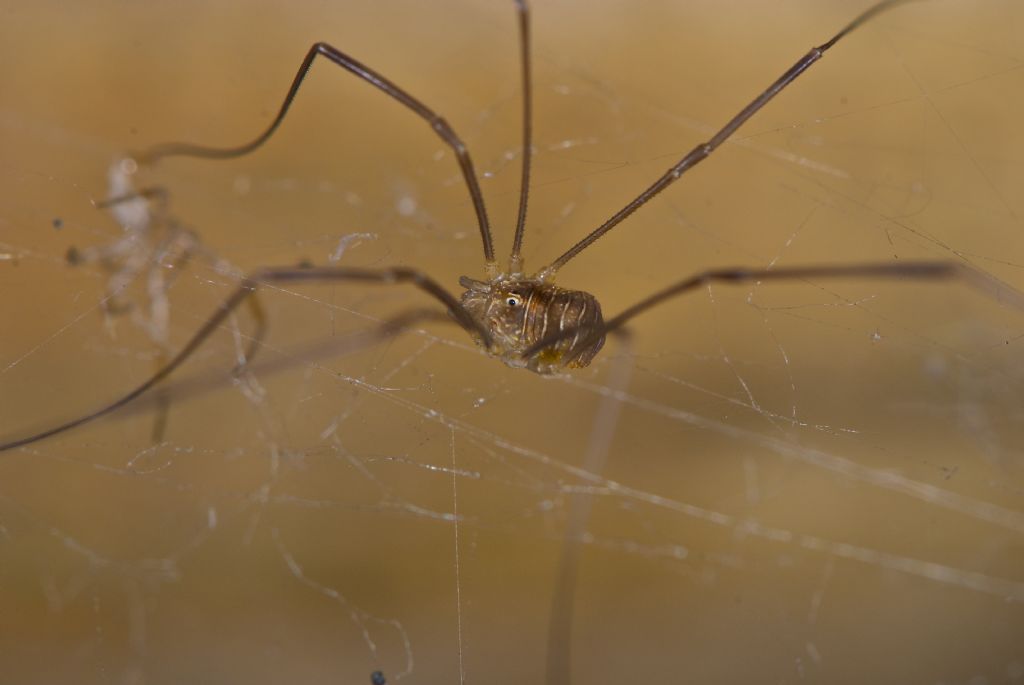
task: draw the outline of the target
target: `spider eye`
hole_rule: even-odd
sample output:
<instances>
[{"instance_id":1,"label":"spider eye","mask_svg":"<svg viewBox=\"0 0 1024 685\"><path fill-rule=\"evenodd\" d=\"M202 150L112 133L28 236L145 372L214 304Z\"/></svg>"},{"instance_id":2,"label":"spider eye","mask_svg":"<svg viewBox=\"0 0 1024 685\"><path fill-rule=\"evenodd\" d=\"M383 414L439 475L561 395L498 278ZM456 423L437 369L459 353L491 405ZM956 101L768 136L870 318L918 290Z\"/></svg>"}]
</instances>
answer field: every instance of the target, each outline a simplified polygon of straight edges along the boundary
<instances>
[{"instance_id":1,"label":"spider eye","mask_svg":"<svg viewBox=\"0 0 1024 685\"><path fill-rule=\"evenodd\" d=\"M505 303L509 306L514 307L519 306L522 302L522 298L520 295L513 293L507 295L505 299Z\"/></svg>"}]
</instances>

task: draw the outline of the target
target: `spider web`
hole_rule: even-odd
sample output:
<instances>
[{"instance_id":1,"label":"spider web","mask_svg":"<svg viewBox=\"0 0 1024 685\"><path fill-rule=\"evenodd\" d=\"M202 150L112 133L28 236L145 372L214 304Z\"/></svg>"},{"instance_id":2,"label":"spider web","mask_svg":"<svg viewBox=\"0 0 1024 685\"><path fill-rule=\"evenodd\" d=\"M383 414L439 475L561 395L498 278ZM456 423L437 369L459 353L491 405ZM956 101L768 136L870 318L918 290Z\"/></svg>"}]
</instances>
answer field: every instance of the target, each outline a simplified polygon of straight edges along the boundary
<instances>
[{"instance_id":1,"label":"spider web","mask_svg":"<svg viewBox=\"0 0 1024 685\"><path fill-rule=\"evenodd\" d=\"M590 368L546 379L486 359L457 328L436 323L375 346L358 345L360 333L428 300L411 289L333 285L267 288L259 295L270 327L246 376L230 374L255 327L244 309L163 387L112 417L0 457L0 669L15 682L366 682L379 669L393 682L543 682L549 651L585 683L818 679L822 682L1010 682L1024 679L1024 443L1023 312L960 284L825 282L708 288L638 318L626 345L612 340ZM193 230L201 245L154 264L151 233L129 246L115 216L91 204L108 196L108 169L125 152L164 140L240 143L266 123L308 44L326 38L437 107L471 147L502 252L510 245L519 169L514 17L510 3L388 1L354 8L313 5L288 14L269 4L12 6L3 25L1 80L0 142L0 437L21 435L96 408L136 385L192 334L246 272L264 264L416 265L453 288L460 274L482 277L479 240L455 161L420 122L372 89L320 63L287 122L266 150L234 162L167 160L134 181L167 189L166 208L142 207L162 230ZM596 293L608 314L691 272L714 266L960 259L1021 290L1024 150L1023 10L1013 1L928 1L902 7L848 38L700 168L563 269L559 283ZM845 3L582 3L559 0L534 7L537 153L526 243L527 267L538 268L606 218L855 11ZM147 257L128 275L119 263L68 266L66 252L117 244ZM548 650L549 630L572 628Z\"/></svg>"}]
</instances>

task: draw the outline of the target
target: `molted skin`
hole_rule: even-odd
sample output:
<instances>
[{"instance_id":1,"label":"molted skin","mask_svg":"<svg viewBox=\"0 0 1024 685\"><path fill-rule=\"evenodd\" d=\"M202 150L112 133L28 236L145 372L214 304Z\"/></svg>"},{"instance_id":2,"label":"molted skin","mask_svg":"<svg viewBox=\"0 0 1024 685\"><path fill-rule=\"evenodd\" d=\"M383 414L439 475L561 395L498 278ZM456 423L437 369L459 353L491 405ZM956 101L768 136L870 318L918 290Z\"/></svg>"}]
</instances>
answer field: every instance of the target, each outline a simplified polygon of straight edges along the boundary
<instances>
[{"instance_id":1,"label":"molted skin","mask_svg":"<svg viewBox=\"0 0 1024 685\"><path fill-rule=\"evenodd\" d=\"M460 300L467 311L491 332L493 340L489 353L513 367L524 367L541 374L550 374L566 368L579 368L587 366L604 344L604 335L585 343L590 333L604 324L598 300L587 292L562 289L552 284L503 275L490 282L483 282L464 277L459 281L466 289ZM573 329L575 334L539 351L530 358L524 357L524 352L537 342L552 334Z\"/></svg>"}]
</instances>

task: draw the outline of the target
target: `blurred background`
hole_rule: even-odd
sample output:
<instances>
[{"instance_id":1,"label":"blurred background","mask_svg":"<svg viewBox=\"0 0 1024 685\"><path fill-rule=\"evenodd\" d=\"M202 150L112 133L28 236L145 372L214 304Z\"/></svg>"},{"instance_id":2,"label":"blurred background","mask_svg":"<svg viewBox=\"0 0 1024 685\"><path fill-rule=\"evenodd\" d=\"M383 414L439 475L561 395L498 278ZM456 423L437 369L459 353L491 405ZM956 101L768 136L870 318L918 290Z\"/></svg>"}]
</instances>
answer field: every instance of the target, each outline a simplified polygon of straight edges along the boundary
<instances>
[{"instance_id":1,"label":"blurred background","mask_svg":"<svg viewBox=\"0 0 1024 685\"><path fill-rule=\"evenodd\" d=\"M960 283L815 281L712 287L660 307L633 322L629 344L611 340L591 367L546 379L484 356L458 327L437 322L375 346L356 344L388 316L434 303L411 288L304 284L263 289L259 297L269 325L248 376L230 374L257 325L244 308L156 393L75 431L0 455L0 678L18 683L365 682L379 669L393 682L577 683L762 681L1003 683L1024 680L1024 374L1020 371L1024 310ZM116 160L171 139L230 147L250 140L268 124L309 45L323 39L375 68L443 114L469 146L486 196L499 254L508 254L515 217L521 149L516 19L512 1L7 3L0 41L0 440L19 437L98 408L139 384L187 340L248 271L269 264L415 265L456 291L459 276L484 277L480 238L455 159L423 122L371 87L319 61L279 133L259 152L233 161L167 159L128 178ZM705 268L930 259L959 260L1009 288L1023 289L1024 7L1011 0L932 0L901 6L848 37L702 165L559 272L560 285L594 292L609 315L683 276ZM528 270L540 269L633 197L867 3L537 0L534 4L535 162L525 253ZM96 208L127 184L165 189L167 201ZM69 266L69 248L87 259Z\"/></svg>"}]
</instances>

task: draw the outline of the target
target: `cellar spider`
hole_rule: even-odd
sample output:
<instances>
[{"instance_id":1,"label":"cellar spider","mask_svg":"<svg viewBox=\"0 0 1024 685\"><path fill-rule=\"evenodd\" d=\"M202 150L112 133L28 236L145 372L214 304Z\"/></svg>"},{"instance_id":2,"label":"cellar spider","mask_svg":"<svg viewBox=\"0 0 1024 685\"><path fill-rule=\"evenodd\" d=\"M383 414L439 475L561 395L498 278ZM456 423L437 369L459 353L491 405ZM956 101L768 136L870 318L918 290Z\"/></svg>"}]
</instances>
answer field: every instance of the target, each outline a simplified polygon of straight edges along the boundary
<instances>
[{"instance_id":1,"label":"cellar spider","mask_svg":"<svg viewBox=\"0 0 1024 685\"><path fill-rule=\"evenodd\" d=\"M136 156L138 164L151 164L173 155L221 160L243 156L264 145L282 124L314 60L321 57L374 87L423 120L454 154L471 199L483 247L485 279L480 280L464 276L458 280L464 291L459 298L422 271L409 267L362 268L335 266L261 268L248 275L174 356L139 386L104 407L36 434L0 444L0 451L16 448L71 429L119 409L163 381L192 355L235 309L264 285L300 282L350 282L412 285L442 304L447 313L417 310L383 323L372 335L376 340L393 336L417 322L429 319L455 320L485 353L509 365L544 374L587 366L601 349L607 337L647 310L675 297L713 283L729 284L810 279L891 279L944 280L961 278L974 285L985 286L985 276L951 260L768 268L719 268L696 272L644 298L610 319L604 320L597 297L587 292L562 288L553 282L558 271L715 151L748 120L846 36L880 14L908 0L882 0L863 11L827 41L809 50L705 142L698 144L642 192L545 267L528 276L522 256L529 191L532 150L532 97L530 43L530 13L526 0L513 0L518 17L518 37L522 90L522 163L516 228L506 271L501 271L497 263L485 203L469 151L449 123L426 104L375 70L327 43L317 42L309 48L274 119L258 137L238 147L219 148L176 142L157 145ZM254 352L264 328L260 323L249 351Z\"/></svg>"}]
</instances>

